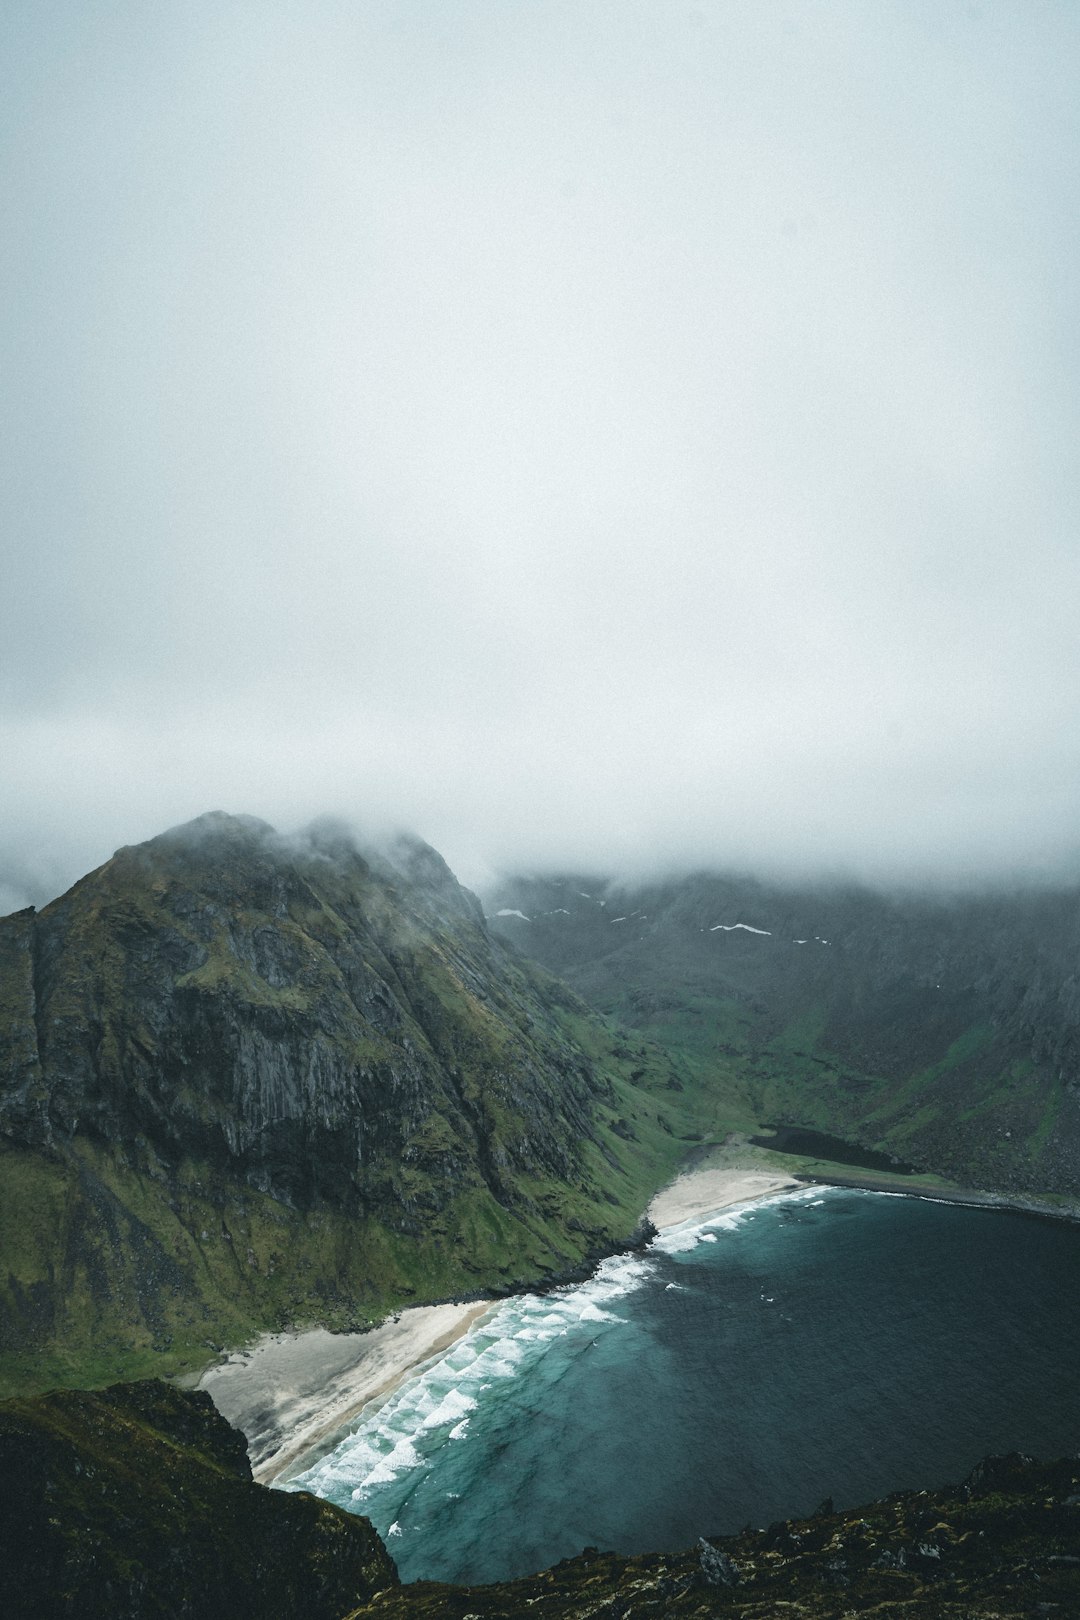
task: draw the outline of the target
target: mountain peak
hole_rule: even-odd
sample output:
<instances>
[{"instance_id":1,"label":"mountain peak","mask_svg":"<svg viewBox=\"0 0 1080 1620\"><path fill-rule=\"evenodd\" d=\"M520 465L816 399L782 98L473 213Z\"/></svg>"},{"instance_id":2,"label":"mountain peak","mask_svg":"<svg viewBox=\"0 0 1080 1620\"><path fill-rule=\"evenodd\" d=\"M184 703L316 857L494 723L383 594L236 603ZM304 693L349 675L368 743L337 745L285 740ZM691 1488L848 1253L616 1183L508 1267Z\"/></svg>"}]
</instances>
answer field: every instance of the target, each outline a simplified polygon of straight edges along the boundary
<instances>
[{"instance_id":1,"label":"mountain peak","mask_svg":"<svg viewBox=\"0 0 1080 1620\"><path fill-rule=\"evenodd\" d=\"M242 840L265 839L277 836L275 827L260 818L245 814L235 814L221 810L212 810L168 829L149 842L192 842L223 839Z\"/></svg>"}]
</instances>

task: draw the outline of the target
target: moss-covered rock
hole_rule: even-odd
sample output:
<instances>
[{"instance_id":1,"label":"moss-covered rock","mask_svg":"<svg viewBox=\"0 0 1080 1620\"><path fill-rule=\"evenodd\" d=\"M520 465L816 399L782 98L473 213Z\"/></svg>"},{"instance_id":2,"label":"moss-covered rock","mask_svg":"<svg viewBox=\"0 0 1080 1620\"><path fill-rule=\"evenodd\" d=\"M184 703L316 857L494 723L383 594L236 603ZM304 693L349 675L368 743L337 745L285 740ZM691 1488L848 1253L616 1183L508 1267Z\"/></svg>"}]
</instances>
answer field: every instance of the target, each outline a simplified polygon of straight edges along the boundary
<instances>
[{"instance_id":1,"label":"moss-covered rock","mask_svg":"<svg viewBox=\"0 0 1080 1620\"><path fill-rule=\"evenodd\" d=\"M0 1603L8 1620L163 1620L167 1617L250 1620L335 1620L355 1603L397 1583L396 1569L369 1522L307 1495L276 1493L252 1483L244 1438L217 1414L208 1396L152 1381L116 1386L97 1393L68 1391L0 1404Z\"/></svg>"},{"instance_id":2,"label":"moss-covered rock","mask_svg":"<svg viewBox=\"0 0 1080 1620\"><path fill-rule=\"evenodd\" d=\"M659 1125L654 1093L670 1098L671 1064L646 1042L627 1048L565 987L489 934L479 905L428 847L412 839L376 854L327 827L293 841L250 819L213 815L118 854L49 907L0 922L0 1393L188 1368L218 1345L289 1324L359 1327L406 1303L508 1287L572 1270L632 1236L649 1193L679 1156L672 1129Z\"/></svg>"}]
</instances>

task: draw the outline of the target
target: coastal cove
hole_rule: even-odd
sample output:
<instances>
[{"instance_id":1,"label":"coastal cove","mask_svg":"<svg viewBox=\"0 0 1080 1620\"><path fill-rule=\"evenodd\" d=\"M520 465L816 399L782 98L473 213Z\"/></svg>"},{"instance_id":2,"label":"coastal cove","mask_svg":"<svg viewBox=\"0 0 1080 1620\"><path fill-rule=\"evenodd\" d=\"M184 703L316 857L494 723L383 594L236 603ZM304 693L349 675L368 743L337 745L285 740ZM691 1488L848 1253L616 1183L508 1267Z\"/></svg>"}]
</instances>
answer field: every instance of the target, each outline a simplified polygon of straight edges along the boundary
<instances>
[{"instance_id":1,"label":"coastal cove","mask_svg":"<svg viewBox=\"0 0 1080 1620\"><path fill-rule=\"evenodd\" d=\"M647 1252L606 1260L588 1282L471 1308L471 1319L441 1319L442 1332L457 1335L440 1349L421 1311L355 1339L356 1367L326 1403L316 1387L313 1336L276 1341L308 1356L307 1418L268 1384L274 1346L233 1365L234 1392L246 1371L249 1402L277 1412L284 1429L277 1452L256 1460L260 1477L316 1493L373 1519L406 1577L490 1581L540 1568L591 1543L627 1551L666 1549L813 1508L829 1494L840 1504L960 1477L986 1449L1056 1454L1080 1446L1080 1406L1070 1346L1080 1328L1069 1282L1080 1259L1080 1233L1069 1224L912 1198L802 1186L787 1177L704 1166L680 1177L649 1208L662 1233ZM358 1396L381 1368L381 1388L362 1410L343 1407L343 1394Z\"/></svg>"},{"instance_id":2,"label":"coastal cove","mask_svg":"<svg viewBox=\"0 0 1080 1620\"><path fill-rule=\"evenodd\" d=\"M208 1368L193 1384L209 1393L219 1411L246 1435L254 1478L264 1484L284 1482L330 1450L368 1404L384 1400L504 1302L486 1299L409 1307L367 1332L331 1333L323 1329L267 1334ZM660 1229L798 1187L796 1180L773 1172L734 1166L727 1162L688 1169L651 1201L646 1218Z\"/></svg>"}]
</instances>

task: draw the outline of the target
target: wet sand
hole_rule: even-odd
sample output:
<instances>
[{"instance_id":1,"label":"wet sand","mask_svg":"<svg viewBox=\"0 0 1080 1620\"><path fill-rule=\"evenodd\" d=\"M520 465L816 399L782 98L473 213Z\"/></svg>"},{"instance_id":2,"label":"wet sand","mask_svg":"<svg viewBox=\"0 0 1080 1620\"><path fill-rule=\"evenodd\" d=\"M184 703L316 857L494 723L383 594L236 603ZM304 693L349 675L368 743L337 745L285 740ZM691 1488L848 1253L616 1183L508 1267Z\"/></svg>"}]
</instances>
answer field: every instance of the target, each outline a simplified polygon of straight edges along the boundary
<instances>
[{"instance_id":1,"label":"wet sand","mask_svg":"<svg viewBox=\"0 0 1080 1620\"><path fill-rule=\"evenodd\" d=\"M269 1335L204 1372L197 1386L210 1394L217 1409L247 1437L254 1478L265 1485L295 1475L328 1451L369 1402L391 1393L401 1382L464 1336L475 1322L498 1305L497 1300L470 1303L411 1307L366 1333L336 1334L323 1330ZM804 1184L777 1173L716 1164L685 1170L649 1203L648 1218L663 1231L728 1208L797 1189Z\"/></svg>"},{"instance_id":2,"label":"wet sand","mask_svg":"<svg viewBox=\"0 0 1080 1620\"><path fill-rule=\"evenodd\" d=\"M255 1480L265 1484L298 1471L326 1449L368 1402L386 1394L412 1372L456 1342L493 1305L489 1300L476 1303L412 1307L365 1333L334 1334L320 1328L303 1333L268 1335L204 1373L196 1386L208 1392L218 1410L246 1436Z\"/></svg>"}]
</instances>

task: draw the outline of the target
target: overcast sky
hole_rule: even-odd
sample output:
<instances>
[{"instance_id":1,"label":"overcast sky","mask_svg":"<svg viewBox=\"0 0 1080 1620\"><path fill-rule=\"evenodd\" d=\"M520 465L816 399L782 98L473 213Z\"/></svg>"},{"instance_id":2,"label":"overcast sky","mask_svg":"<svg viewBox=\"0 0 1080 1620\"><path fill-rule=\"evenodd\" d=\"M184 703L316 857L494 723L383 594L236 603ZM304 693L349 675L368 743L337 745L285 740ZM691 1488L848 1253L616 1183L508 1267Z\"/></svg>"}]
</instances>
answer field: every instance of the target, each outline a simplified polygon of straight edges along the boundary
<instances>
[{"instance_id":1,"label":"overcast sky","mask_svg":"<svg viewBox=\"0 0 1080 1620\"><path fill-rule=\"evenodd\" d=\"M14 1L3 8L0 60L0 456L0 906L44 899L127 843L213 807L252 813L288 829L319 813L412 824L473 882L489 867L674 863L942 877L1080 868L1080 409L1080 9L1068 0L860 0L411 0Z\"/></svg>"}]
</instances>

